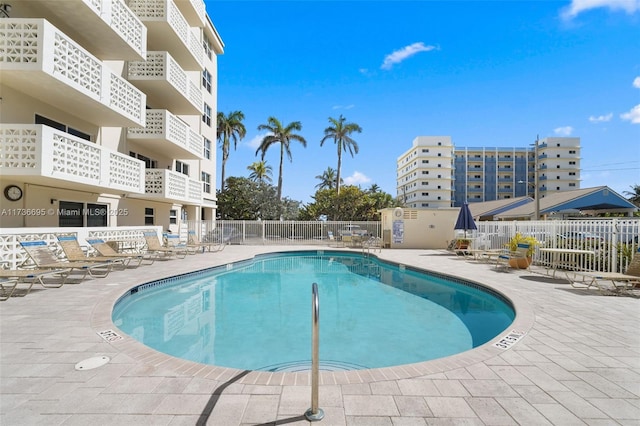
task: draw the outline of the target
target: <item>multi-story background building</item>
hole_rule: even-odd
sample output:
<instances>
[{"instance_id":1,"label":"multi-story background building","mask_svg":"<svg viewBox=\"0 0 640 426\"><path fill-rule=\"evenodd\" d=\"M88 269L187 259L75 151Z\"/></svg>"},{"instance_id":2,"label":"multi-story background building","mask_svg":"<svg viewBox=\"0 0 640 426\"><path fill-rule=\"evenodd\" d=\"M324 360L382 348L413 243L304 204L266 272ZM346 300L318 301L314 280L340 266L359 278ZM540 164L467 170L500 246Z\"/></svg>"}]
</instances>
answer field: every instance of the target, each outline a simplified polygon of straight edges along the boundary
<instances>
[{"instance_id":1,"label":"multi-story background building","mask_svg":"<svg viewBox=\"0 0 640 426\"><path fill-rule=\"evenodd\" d=\"M451 207L452 193L453 167L452 157L453 147L450 136L421 136L414 139L412 148L400 156L397 161L397 194L407 207L420 208L428 208Z\"/></svg>"},{"instance_id":2,"label":"multi-story background building","mask_svg":"<svg viewBox=\"0 0 640 426\"><path fill-rule=\"evenodd\" d=\"M551 193L580 188L580 139L551 137L540 140L537 144L537 162L536 158L536 147L499 147L455 148L451 142L451 138L442 136L422 136L414 139L412 148L399 157L397 163L397 195L409 207L442 207L459 206L465 202L482 202L519 197L527 195L534 196L536 180L535 171L538 166L538 191L541 198ZM433 152L440 158L448 158L453 165L451 176L443 179L446 175L433 170ZM448 193L437 193L430 191L422 191L421 188L447 187L445 181L449 182ZM433 193L437 198L437 205L430 197ZM440 152L443 146L448 152Z\"/></svg>"},{"instance_id":3,"label":"multi-story background building","mask_svg":"<svg viewBox=\"0 0 640 426\"><path fill-rule=\"evenodd\" d=\"M215 219L215 170L217 55L223 54L223 43L206 12L204 0L14 0L0 21L0 185L3 189L1 227L158 225L168 229L177 228L183 219Z\"/></svg>"}]
</instances>

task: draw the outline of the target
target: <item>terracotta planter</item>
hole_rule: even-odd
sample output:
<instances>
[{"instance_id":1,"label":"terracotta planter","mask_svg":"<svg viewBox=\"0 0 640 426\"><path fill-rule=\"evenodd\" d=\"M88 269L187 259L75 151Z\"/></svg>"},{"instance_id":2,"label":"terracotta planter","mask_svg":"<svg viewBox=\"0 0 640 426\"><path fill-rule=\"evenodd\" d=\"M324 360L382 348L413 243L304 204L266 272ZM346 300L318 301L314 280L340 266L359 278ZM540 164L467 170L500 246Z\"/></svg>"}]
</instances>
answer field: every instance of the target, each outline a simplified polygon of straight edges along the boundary
<instances>
[{"instance_id":1,"label":"terracotta planter","mask_svg":"<svg viewBox=\"0 0 640 426\"><path fill-rule=\"evenodd\" d=\"M528 258L509 259L509 264L511 268L520 269L527 269L532 262L532 257L526 257Z\"/></svg>"}]
</instances>

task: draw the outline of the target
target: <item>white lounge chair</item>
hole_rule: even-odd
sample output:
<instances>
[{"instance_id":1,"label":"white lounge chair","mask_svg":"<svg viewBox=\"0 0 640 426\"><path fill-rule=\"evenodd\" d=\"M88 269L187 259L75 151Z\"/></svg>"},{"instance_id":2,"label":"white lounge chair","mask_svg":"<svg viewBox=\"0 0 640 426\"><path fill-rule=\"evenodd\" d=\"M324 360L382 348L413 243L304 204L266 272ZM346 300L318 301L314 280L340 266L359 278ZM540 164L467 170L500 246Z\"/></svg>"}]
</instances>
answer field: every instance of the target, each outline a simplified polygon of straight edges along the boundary
<instances>
[{"instance_id":1,"label":"white lounge chair","mask_svg":"<svg viewBox=\"0 0 640 426\"><path fill-rule=\"evenodd\" d=\"M57 258L51 250L46 242L42 240L36 240L34 241L21 241L20 244L37 267L41 269L70 269L72 274L75 272L81 274L80 281L88 275L95 278L103 278L107 276L112 269L111 263L93 262L81 262L63 261Z\"/></svg>"},{"instance_id":2,"label":"white lounge chair","mask_svg":"<svg viewBox=\"0 0 640 426\"><path fill-rule=\"evenodd\" d=\"M634 289L636 285L640 285L640 247L639 247L624 273L600 272L573 272L573 280L567 272L567 276L570 280L573 288L583 288L588 289L595 286L601 293L606 294L612 293L617 294L627 293ZM611 286L605 285L607 281Z\"/></svg>"}]
</instances>

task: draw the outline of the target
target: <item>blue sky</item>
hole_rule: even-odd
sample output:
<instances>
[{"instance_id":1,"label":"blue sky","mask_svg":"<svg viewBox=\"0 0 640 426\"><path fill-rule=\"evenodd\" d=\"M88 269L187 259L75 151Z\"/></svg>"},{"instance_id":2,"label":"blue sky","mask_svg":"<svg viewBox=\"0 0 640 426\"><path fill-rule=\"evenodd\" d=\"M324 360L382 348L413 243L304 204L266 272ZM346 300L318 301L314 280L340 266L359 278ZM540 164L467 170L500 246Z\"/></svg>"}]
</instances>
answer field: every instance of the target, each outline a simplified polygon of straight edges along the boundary
<instances>
[{"instance_id":1,"label":"blue sky","mask_svg":"<svg viewBox=\"0 0 640 426\"><path fill-rule=\"evenodd\" d=\"M256 129L272 115L285 124L300 120L307 147L292 142L293 163L284 158L283 195L308 204L316 190L317 176L330 167L337 168L336 145L330 140L319 146L329 118L341 115L363 127L363 133L353 135L361 150L355 157L343 153L342 174L346 184L360 185L364 190L373 184L396 197L396 158L410 148L414 138L421 135L450 135L456 147L501 146L527 146L538 136L580 136L582 149L582 188L607 184L617 192L629 191L631 185L640 184L640 0L506 1L206 1L207 10L225 44L225 53L218 58L218 110L226 114L236 109L244 112L247 135L228 159L226 176L248 176L247 166L260 159L254 152L265 134ZM276 144L264 157L273 170L273 182L277 184L279 148Z\"/></svg>"}]
</instances>

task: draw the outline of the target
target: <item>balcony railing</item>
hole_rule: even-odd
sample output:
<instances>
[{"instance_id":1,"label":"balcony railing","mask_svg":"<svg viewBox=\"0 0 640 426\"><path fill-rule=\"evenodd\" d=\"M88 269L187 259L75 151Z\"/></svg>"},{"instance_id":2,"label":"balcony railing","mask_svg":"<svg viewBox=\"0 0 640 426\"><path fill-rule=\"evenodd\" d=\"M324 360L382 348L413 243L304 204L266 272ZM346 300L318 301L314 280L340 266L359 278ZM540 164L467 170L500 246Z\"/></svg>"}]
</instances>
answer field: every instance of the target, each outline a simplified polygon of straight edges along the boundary
<instances>
[{"instance_id":1,"label":"balcony railing","mask_svg":"<svg viewBox=\"0 0 640 426\"><path fill-rule=\"evenodd\" d=\"M175 0L176 5L177 5L185 18L191 26L198 27L203 27L206 23L206 9L205 4L203 0Z\"/></svg>"},{"instance_id":2,"label":"balcony railing","mask_svg":"<svg viewBox=\"0 0 640 426\"><path fill-rule=\"evenodd\" d=\"M176 114L193 115L198 115L202 114L203 99L201 91L197 85L189 79L187 74L168 52L155 52L148 52L147 61L134 61L128 63L128 80L146 93L150 103L166 108Z\"/></svg>"},{"instance_id":3,"label":"balcony railing","mask_svg":"<svg viewBox=\"0 0 640 426\"><path fill-rule=\"evenodd\" d=\"M145 192L145 198L149 198L159 200L173 202L181 202L193 204L201 204L202 200L202 182L190 179L187 175L166 169L146 169Z\"/></svg>"},{"instance_id":4,"label":"balcony railing","mask_svg":"<svg viewBox=\"0 0 640 426\"><path fill-rule=\"evenodd\" d=\"M131 9L147 27L148 35L148 46L150 50L167 50L181 65L185 70L204 70L204 50L200 38L191 32L191 27L173 0L130 0L128 4Z\"/></svg>"},{"instance_id":5,"label":"balcony railing","mask_svg":"<svg viewBox=\"0 0 640 426\"><path fill-rule=\"evenodd\" d=\"M30 0L29 4L38 10L39 16L54 22L59 22L63 31L76 40L82 40L83 46L92 53L103 60L142 60L146 57L147 31L145 26L126 4L124 0L68 0L62 1L40 0Z\"/></svg>"},{"instance_id":6,"label":"balcony railing","mask_svg":"<svg viewBox=\"0 0 640 426\"><path fill-rule=\"evenodd\" d=\"M19 176L28 182L38 182L46 179L50 186L53 180L59 180L59 187L97 190L103 193L123 193L140 194L144 193L144 162L113 150L108 149L64 132L44 125L9 124L5 123L0 128L0 167L3 176Z\"/></svg>"},{"instance_id":7,"label":"balcony railing","mask_svg":"<svg viewBox=\"0 0 640 426\"><path fill-rule=\"evenodd\" d=\"M0 80L6 85L42 101L56 106L87 121L102 126L127 127L144 126L146 98L143 93L102 63L73 40L46 20L40 19L6 19L0 19L0 38L4 46L0 50Z\"/></svg>"},{"instance_id":8,"label":"balcony railing","mask_svg":"<svg viewBox=\"0 0 640 426\"><path fill-rule=\"evenodd\" d=\"M146 117L146 128L128 128L128 140L135 140L138 144L146 146L155 151L160 151L172 158L187 159L203 159L203 137L198 133L193 130L183 121L166 110L147 110Z\"/></svg>"}]
</instances>

